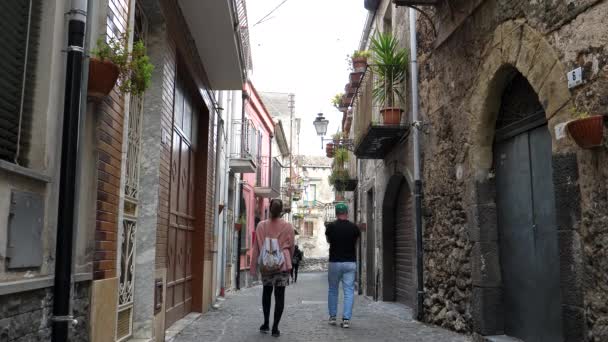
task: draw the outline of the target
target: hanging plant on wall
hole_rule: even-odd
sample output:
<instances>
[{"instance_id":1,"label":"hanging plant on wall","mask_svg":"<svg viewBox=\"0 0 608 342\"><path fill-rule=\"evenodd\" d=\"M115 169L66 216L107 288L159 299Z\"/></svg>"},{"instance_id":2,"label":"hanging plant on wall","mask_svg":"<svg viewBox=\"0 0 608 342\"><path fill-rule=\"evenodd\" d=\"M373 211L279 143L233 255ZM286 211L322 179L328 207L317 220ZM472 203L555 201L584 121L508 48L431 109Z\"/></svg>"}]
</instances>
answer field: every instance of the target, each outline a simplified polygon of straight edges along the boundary
<instances>
[{"instance_id":1,"label":"hanging plant on wall","mask_svg":"<svg viewBox=\"0 0 608 342\"><path fill-rule=\"evenodd\" d=\"M383 117L384 124L389 125L396 125L400 124L403 110L399 105L405 102L403 90L403 83L405 80L408 61L408 49L399 49L397 40L391 33L379 33L371 40L371 50L373 54L373 71L377 74L377 79L372 90L374 99L380 104L381 109L380 111Z\"/></svg>"},{"instance_id":2,"label":"hanging plant on wall","mask_svg":"<svg viewBox=\"0 0 608 342\"><path fill-rule=\"evenodd\" d=\"M569 122L566 126L570 137L576 142L579 147L586 149L597 147L603 145L604 125L604 115L591 115L587 112L583 112L573 109L573 113L576 119Z\"/></svg>"},{"instance_id":3,"label":"hanging plant on wall","mask_svg":"<svg viewBox=\"0 0 608 342\"><path fill-rule=\"evenodd\" d=\"M368 59L371 55L370 51L364 50L355 50L352 56L352 62L353 70L356 72L364 72L367 67L368 63Z\"/></svg>"},{"instance_id":4,"label":"hanging plant on wall","mask_svg":"<svg viewBox=\"0 0 608 342\"><path fill-rule=\"evenodd\" d=\"M129 93L135 95L139 95L143 94L150 84L152 75L154 68L147 54L145 46L142 40L134 42L132 50L128 50L128 34L127 32L117 37L113 37L106 41L103 37L98 40L96 49L93 49L89 64L88 93L89 97L99 100L108 95L117 83L119 84L119 91L124 94Z\"/></svg>"}]
</instances>

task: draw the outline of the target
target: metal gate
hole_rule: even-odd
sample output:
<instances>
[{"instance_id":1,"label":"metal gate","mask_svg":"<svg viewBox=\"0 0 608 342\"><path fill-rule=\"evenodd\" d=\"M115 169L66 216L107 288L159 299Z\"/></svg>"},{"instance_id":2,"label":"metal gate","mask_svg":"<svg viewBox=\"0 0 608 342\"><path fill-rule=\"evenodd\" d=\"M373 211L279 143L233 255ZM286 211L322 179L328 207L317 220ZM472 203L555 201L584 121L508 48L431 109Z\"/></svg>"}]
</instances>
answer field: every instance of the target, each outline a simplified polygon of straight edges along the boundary
<instances>
[{"instance_id":1,"label":"metal gate","mask_svg":"<svg viewBox=\"0 0 608 342\"><path fill-rule=\"evenodd\" d=\"M501 114L497 127L496 142L494 148L494 162L496 171L497 201L500 254L504 296L505 333L530 342L562 341L559 263L552 169L552 145L544 113L536 95L526 79L518 73L503 95Z\"/></svg>"},{"instance_id":2,"label":"metal gate","mask_svg":"<svg viewBox=\"0 0 608 342\"><path fill-rule=\"evenodd\" d=\"M175 89L171 160L170 205L167 254L168 260L166 311L166 327L170 327L174 322L182 318L191 311L192 303L192 243L194 232L195 214L194 199L195 189L194 185L195 175L195 168L196 124L198 117L198 111L192 96L181 79L177 78Z\"/></svg>"},{"instance_id":3,"label":"metal gate","mask_svg":"<svg viewBox=\"0 0 608 342\"><path fill-rule=\"evenodd\" d=\"M412 307L414 303L414 271L415 249L415 238L412 214L413 212L413 204L412 197L407 187L404 182L400 188L396 206L395 219L394 251L395 255L395 301L399 302Z\"/></svg>"}]
</instances>

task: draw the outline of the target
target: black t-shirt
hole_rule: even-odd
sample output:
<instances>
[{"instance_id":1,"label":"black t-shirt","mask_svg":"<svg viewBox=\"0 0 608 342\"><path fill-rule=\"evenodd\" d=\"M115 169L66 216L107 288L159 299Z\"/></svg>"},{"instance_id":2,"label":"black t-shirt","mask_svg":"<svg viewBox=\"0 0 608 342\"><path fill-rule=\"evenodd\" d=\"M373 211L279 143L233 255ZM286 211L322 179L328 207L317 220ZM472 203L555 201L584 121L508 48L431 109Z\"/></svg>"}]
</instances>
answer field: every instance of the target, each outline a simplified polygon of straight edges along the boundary
<instances>
[{"instance_id":1,"label":"black t-shirt","mask_svg":"<svg viewBox=\"0 0 608 342\"><path fill-rule=\"evenodd\" d=\"M356 243L360 235L359 228L352 222L345 220L337 220L328 224L325 233L330 246L329 259L330 262L356 262L357 258L356 253Z\"/></svg>"}]
</instances>

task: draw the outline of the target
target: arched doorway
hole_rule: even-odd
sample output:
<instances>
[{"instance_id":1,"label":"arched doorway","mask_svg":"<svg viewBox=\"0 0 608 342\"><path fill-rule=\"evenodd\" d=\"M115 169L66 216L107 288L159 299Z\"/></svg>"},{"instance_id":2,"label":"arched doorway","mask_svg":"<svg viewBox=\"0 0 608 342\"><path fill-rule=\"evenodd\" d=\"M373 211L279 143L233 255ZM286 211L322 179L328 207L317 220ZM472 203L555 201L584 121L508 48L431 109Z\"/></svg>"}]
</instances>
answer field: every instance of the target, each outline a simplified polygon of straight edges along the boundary
<instances>
[{"instance_id":1,"label":"arched doorway","mask_svg":"<svg viewBox=\"0 0 608 342\"><path fill-rule=\"evenodd\" d=\"M536 93L525 77L514 68L509 67L503 74L507 76L507 85L503 91L496 126L495 140L493 148L493 165L496 176L496 198L500 265L503 289L504 329L506 334L529 342L562 341L559 261L552 164L552 142L543 108Z\"/></svg>"},{"instance_id":2,"label":"arched doorway","mask_svg":"<svg viewBox=\"0 0 608 342\"><path fill-rule=\"evenodd\" d=\"M386 189L383 204L383 230L382 234L383 240L383 301L395 301L414 308L415 301L415 239L413 215L413 202L410 188L404 176L398 173L390 178Z\"/></svg>"}]
</instances>

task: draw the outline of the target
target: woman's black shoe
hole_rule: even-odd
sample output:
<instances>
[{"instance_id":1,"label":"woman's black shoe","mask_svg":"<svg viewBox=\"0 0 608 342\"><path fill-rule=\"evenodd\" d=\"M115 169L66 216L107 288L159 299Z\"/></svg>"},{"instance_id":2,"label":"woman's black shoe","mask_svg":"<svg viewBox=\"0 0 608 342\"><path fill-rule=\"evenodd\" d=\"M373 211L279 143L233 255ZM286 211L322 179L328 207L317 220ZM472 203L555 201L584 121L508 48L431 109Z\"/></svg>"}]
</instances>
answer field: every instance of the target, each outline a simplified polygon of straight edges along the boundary
<instances>
[{"instance_id":1,"label":"woman's black shoe","mask_svg":"<svg viewBox=\"0 0 608 342\"><path fill-rule=\"evenodd\" d=\"M279 337L280 335L280 331L277 329L273 329L272 332L272 336L275 337Z\"/></svg>"},{"instance_id":2,"label":"woman's black shoe","mask_svg":"<svg viewBox=\"0 0 608 342\"><path fill-rule=\"evenodd\" d=\"M267 324L263 324L259 329L261 333L267 334L270 330L269 326Z\"/></svg>"}]
</instances>

